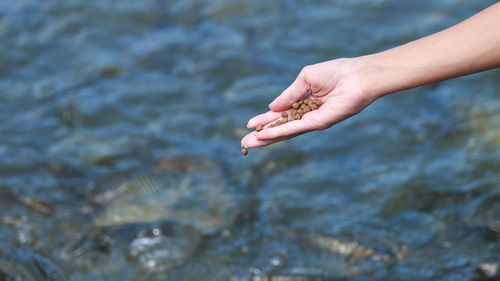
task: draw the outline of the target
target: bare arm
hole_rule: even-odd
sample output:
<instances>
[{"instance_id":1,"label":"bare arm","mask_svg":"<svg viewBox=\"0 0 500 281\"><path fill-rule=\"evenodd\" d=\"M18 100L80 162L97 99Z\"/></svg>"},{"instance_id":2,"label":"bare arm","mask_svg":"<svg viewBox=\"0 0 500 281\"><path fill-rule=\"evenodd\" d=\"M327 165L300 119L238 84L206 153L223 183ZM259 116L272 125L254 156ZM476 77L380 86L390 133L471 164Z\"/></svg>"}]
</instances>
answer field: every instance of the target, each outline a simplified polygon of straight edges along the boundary
<instances>
[{"instance_id":1,"label":"bare arm","mask_svg":"<svg viewBox=\"0 0 500 281\"><path fill-rule=\"evenodd\" d=\"M259 125L265 125L279 118L279 112L289 110L291 105L310 91L313 96L322 99L324 103L320 109L305 114L301 120L289 122L280 126L250 133L242 139L241 144L246 147L257 147L288 139L310 131L325 129L358 113L376 99L390 93L456 77L495 68L500 66L500 3L497 3L456 25L437 33L379 53L355 58L338 59L308 66L303 69L293 83L269 105L271 111L250 119L247 126L252 129Z\"/></svg>"},{"instance_id":2,"label":"bare arm","mask_svg":"<svg viewBox=\"0 0 500 281\"><path fill-rule=\"evenodd\" d=\"M490 69L500 66L500 3L497 3L462 22L445 30L437 33L383 52L358 58L363 62L370 64L373 68L364 74L367 86L372 88L377 97L397 91L424 85L430 83Z\"/></svg>"}]
</instances>

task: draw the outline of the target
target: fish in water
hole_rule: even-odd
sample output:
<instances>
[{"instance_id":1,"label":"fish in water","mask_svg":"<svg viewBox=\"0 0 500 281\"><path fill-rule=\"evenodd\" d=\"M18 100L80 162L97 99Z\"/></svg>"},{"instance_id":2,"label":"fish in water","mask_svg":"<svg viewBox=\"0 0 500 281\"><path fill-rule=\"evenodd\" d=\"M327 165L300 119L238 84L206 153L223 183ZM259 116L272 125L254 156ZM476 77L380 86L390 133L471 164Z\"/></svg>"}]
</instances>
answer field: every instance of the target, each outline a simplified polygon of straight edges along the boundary
<instances>
[{"instance_id":1,"label":"fish in water","mask_svg":"<svg viewBox=\"0 0 500 281\"><path fill-rule=\"evenodd\" d=\"M344 238L327 235L317 232L310 232L301 235L305 246L328 251L332 253L339 254L346 256L352 260L373 260L378 261L386 265L391 265L396 261L396 257L389 248L381 245L370 245L367 243L353 239Z\"/></svg>"},{"instance_id":2,"label":"fish in water","mask_svg":"<svg viewBox=\"0 0 500 281\"><path fill-rule=\"evenodd\" d=\"M175 220L187 225L193 226L207 234L212 233L231 223L237 213L238 207L235 196L230 193L224 181L210 173L206 174L201 172L190 174L178 173L170 171L139 176L95 197L95 202L103 205L101 211L94 217L94 224L98 226L115 225L137 222L152 222L166 220Z\"/></svg>"},{"instance_id":3,"label":"fish in water","mask_svg":"<svg viewBox=\"0 0 500 281\"><path fill-rule=\"evenodd\" d=\"M45 200L28 195L24 194L21 194L18 192L8 188L3 188L5 189L0 189L0 202L3 204L21 204L27 207L33 211L39 214L46 216L51 216L56 210L55 205Z\"/></svg>"},{"instance_id":4,"label":"fish in water","mask_svg":"<svg viewBox=\"0 0 500 281\"><path fill-rule=\"evenodd\" d=\"M183 225L173 221L165 221L153 223L134 223L93 228L76 238L70 237L58 254L65 260L82 269L94 269L101 265L105 266L111 263L116 264L121 262L115 258L122 257L131 260L135 260L137 264L149 271L160 271L180 265L197 250L202 238L202 234L192 227ZM109 259L112 255L115 259Z\"/></svg>"},{"instance_id":5,"label":"fish in water","mask_svg":"<svg viewBox=\"0 0 500 281\"><path fill-rule=\"evenodd\" d=\"M430 211L437 208L444 207L457 206L461 206L472 200L475 196L479 195L472 192L454 191L427 191L425 192L421 192L417 194L415 199L418 205L418 209L422 211Z\"/></svg>"}]
</instances>

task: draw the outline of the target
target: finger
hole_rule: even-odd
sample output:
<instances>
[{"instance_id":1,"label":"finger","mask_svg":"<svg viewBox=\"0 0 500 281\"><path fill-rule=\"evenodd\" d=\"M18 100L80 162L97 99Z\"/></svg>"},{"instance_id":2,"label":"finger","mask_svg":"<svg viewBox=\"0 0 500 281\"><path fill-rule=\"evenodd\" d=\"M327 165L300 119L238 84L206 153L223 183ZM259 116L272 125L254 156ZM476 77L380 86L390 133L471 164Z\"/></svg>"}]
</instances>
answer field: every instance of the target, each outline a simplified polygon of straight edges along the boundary
<instances>
[{"instance_id":1,"label":"finger","mask_svg":"<svg viewBox=\"0 0 500 281\"><path fill-rule=\"evenodd\" d=\"M242 149L244 147L246 148L251 147L253 146L249 146L248 143L251 138L256 138L256 131L254 131L249 133L241 139L241 145Z\"/></svg>"},{"instance_id":2,"label":"finger","mask_svg":"<svg viewBox=\"0 0 500 281\"><path fill-rule=\"evenodd\" d=\"M295 81L272 102L268 107L273 111L282 111L290 108L293 104L295 102L304 96L310 90L304 78L304 70L302 70L297 77Z\"/></svg>"},{"instance_id":3,"label":"finger","mask_svg":"<svg viewBox=\"0 0 500 281\"><path fill-rule=\"evenodd\" d=\"M247 128L254 128L258 126L259 125L265 125L276 120L276 119L280 118L280 112L269 111L267 112L254 117L248 121Z\"/></svg>"},{"instance_id":4,"label":"finger","mask_svg":"<svg viewBox=\"0 0 500 281\"><path fill-rule=\"evenodd\" d=\"M259 140L255 135L251 135L247 137L246 137L244 141L241 142L244 142L247 148L252 148L266 146L276 142L282 141L287 139L290 137L286 137L270 140Z\"/></svg>"},{"instance_id":5,"label":"finger","mask_svg":"<svg viewBox=\"0 0 500 281\"><path fill-rule=\"evenodd\" d=\"M256 134L257 139L262 140L269 140L284 137L290 137L290 136L302 134L306 132L314 130L315 126L311 122L304 120L298 120L296 121L289 122L282 125L271 128L267 128L261 131Z\"/></svg>"},{"instance_id":6,"label":"finger","mask_svg":"<svg viewBox=\"0 0 500 281\"><path fill-rule=\"evenodd\" d=\"M268 140L260 140L256 137L256 133L252 132L247 135L242 139L241 144L242 147L252 148L266 146L271 144L277 142L289 139L294 137L297 135L295 135L284 137Z\"/></svg>"}]
</instances>

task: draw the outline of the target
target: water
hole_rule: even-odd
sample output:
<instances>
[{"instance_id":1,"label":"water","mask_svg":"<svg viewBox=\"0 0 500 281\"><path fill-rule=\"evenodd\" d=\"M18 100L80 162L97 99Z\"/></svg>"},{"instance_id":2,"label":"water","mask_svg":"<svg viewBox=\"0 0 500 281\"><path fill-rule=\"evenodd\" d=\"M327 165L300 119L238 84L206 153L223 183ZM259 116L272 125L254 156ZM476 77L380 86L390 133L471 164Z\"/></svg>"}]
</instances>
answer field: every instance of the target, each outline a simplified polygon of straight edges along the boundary
<instances>
[{"instance_id":1,"label":"water","mask_svg":"<svg viewBox=\"0 0 500 281\"><path fill-rule=\"evenodd\" d=\"M91 3L79 0L51 1L21 0L0 2L0 219L0 248L2 264L17 264L37 280L49 280L46 273L57 267L68 280L235 280L260 280L266 276L281 280L439 280L474 280L479 263L498 264L500 247L497 226L500 216L500 130L500 74L497 70L422 87L378 100L362 113L326 131L312 133L271 147L251 150L248 157L240 156L239 139L246 134L246 120L266 110L268 103L293 81L302 66L338 57L350 57L380 51L445 28L495 2L491 1L291 1L104 0ZM170 179L167 184L122 192L120 188L138 179L159 174ZM12 272L0 276L15 278Z\"/></svg>"}]
</instances>

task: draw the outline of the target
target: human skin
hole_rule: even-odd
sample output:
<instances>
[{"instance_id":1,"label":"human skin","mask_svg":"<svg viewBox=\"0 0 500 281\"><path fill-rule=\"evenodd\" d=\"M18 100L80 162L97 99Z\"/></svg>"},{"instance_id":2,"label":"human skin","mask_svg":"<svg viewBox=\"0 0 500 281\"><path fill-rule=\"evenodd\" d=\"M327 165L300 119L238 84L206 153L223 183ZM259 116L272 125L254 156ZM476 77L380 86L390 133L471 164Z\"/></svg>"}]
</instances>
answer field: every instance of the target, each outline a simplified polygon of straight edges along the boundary
<instances>
[{"instance_id":1,"label":"human skin","mask_svg":"<svg viewBox=\"0 0 500 281\"><path fill-rule=\"evenodd\" d=\"M248 121L247 128L254 128L259 125L266 125L280 118L280 112L285 111L289 112L292 104L309 93L314 97L322 99L324 103L319 109L307 113L301 119L271 128L266 128L259 132L253 131L241 139L241 147L259 147L294 137L307 132L326 129L358 113L378 98L391 93L439 81L500 67L500 1L462 22L442 31L382 52L354 58L341 58L304 67L294 82L269 105L270 111L254 117Z\"/></svg>"}]
</instances>

